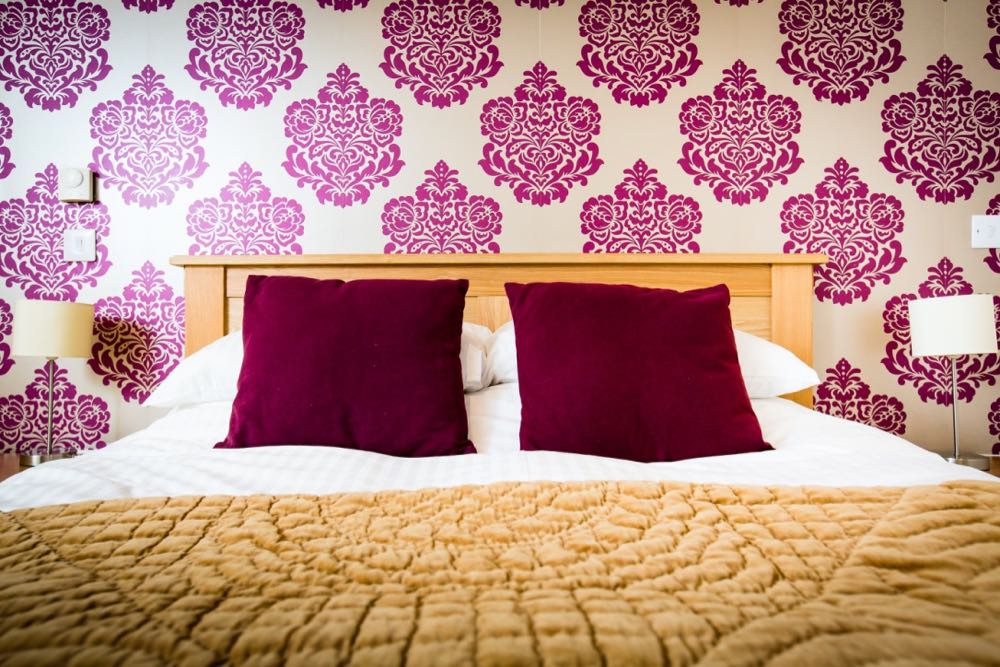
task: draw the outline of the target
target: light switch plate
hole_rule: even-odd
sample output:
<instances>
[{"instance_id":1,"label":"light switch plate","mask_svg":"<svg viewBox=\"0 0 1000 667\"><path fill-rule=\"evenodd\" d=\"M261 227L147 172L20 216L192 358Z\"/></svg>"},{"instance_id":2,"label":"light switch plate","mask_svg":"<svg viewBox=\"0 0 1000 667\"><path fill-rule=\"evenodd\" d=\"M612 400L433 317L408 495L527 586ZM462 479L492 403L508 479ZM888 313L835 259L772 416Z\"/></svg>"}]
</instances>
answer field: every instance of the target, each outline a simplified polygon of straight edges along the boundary
<instances>
[{"instance_id":1,"label":"light switch plate","mask_svg":"<svg viewBox=\"0 0 1000 667\"><path fill-rule=\"evenodd\" d=\"M1000 247L1000 215L974 215L972 218L972 239L971 246L974 248L995 248Z\"/></svg>"},{"instance_id":2,"label":"light switch plate","mask_svg":"<svg viewBox=\"0 0 1000 667\"><path fill-rule=\"evenodd\" d=\"M59 200L64 202L81 203L94 202L94 180L92 172L86 168L72 168L62 167L59 173Z\"/></svg>"},{"instance_id":3,"label":"light switch plate","mask_svg":"<svg viewBox=\"0 0 1000 667\"><path fill-rule=\"evenodd\" d=\"M68 262L75 261L92 262L96 260L96 242L95 231L91 229L75 228L65 229L64 235L63 252L63 259Z\"/></svg>"}]
</instances>

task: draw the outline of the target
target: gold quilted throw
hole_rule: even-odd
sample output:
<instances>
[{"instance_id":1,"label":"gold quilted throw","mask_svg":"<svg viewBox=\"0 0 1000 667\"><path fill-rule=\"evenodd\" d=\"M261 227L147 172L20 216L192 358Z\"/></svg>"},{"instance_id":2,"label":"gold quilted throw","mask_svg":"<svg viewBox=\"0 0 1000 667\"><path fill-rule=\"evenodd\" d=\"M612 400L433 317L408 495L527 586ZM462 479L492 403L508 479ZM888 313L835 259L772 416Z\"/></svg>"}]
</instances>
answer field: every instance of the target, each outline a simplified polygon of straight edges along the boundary
<instances>
[{"instance_id":1,"label":"gold quilted throw","mask_svg":"<svg viewBox=\"0 0 1000 667\"><path fill-rule=\"evenodd\" d=\"M339 665L691 665L1000 664L1000 483L966 482L905 489L761 488L662 483L517 484L315 497L184 497L81 503L0 514L0 664Z\"/></svg>"}]
</instances>

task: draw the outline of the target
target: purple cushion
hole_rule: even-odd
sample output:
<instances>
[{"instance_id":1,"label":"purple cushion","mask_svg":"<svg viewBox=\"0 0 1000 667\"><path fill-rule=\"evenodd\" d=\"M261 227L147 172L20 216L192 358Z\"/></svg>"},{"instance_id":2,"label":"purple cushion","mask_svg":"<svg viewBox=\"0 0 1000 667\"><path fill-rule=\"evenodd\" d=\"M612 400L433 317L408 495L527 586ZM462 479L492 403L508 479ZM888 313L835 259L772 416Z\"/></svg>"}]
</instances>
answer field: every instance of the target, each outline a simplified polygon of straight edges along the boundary
<instances>
[{"instance_id":1,"label":"purple cushion","mask_svg":"<svg viewBox=\"0 0 1000 667\"><path fill-rule=\"evenodd\" d=\"M550 450L651 462L767 450L740 372L729 310L729 291L724 285L685 292L617 285L559 283L505 284L514 322L522 411L521 450Z\"/></svg>"},{"instance_id":2,"label":"purple cushion","mask_svg":"<svg viewBox=\"0 0 1000 667\"><path fill-rule=\"evenodd\" d=\"M468 280L360 280L349 282L303 278L250 276L246 285L243 329L244 355L227 438L216 448L240 448L285 444L337 446L408 457L475 453L468 436L460 356L463 309Z\"/></svg>"}]
</instances>

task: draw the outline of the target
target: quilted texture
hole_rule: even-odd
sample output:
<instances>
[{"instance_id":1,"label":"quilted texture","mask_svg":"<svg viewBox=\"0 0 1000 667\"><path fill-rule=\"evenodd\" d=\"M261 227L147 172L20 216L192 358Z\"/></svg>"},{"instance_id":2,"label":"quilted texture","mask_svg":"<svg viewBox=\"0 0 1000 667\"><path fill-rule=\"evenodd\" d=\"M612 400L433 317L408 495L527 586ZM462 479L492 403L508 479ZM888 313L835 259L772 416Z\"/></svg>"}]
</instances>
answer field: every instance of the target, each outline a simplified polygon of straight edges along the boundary
<instances>
[{"instance_id":1,"label":"quilted texture","mask_svg":"<svg viewBox=\"0 0 1000 667\"><path fill-rule=\"evenodd\" d=\"M755 488L667 483L509 484L419 491L325 496L164 498L81 503L0 514L0 662L7 664L357 664L458 665L561 664L652 665L815 665L917 663L996 665L1000 651L1000 484L967 482L906 489Z\"/></svg>"}]
</instances>

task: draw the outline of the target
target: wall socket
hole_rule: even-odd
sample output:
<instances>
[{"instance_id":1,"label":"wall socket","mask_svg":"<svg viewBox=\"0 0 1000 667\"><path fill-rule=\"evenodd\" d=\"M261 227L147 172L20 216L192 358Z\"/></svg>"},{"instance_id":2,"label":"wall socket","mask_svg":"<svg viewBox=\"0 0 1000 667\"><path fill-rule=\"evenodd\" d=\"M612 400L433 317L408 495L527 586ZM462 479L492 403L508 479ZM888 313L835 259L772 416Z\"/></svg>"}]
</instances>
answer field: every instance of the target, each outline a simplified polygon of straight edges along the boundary
<instances>
[{"instance_id":1,"label":"wall socket","mask_svg":"<svg viewBox=\"0 0 1000 667\"><path fill-rule=\"evenodd\" d=\"M1000 247L1000 215L972 215L971 248L995 248Z\"/></svg>"},{"instance_id":2,"label":"wall socket","mask_svg":"<svg viewBox=\"0 0 1000 667\"><path fill-rule=\"evenodd\" d=\"M95 230L82 228L71 228L65 230L63 242L63 259L68 262L75 261L92 262L96 260L96 243Z\"/></svg>"}]
</instances>

